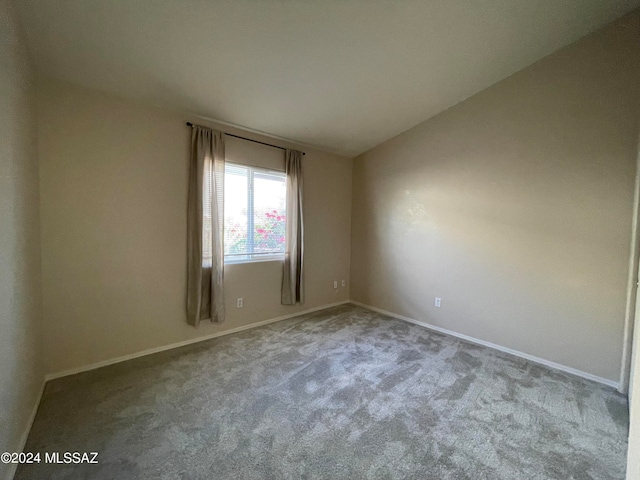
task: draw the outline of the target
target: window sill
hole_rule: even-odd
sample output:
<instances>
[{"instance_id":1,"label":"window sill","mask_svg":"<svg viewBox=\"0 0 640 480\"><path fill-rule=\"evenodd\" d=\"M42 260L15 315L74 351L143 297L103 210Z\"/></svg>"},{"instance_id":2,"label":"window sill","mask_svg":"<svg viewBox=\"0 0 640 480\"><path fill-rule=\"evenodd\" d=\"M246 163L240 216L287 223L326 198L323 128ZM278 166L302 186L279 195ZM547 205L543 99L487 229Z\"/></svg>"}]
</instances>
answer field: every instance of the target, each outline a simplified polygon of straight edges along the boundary
<instances>
[{"instance_id":1,"label":"window sill","mask_svg":"<svg viewBox=\"0 0 640 480\"><path fill-rule=\"evenodd\" d=\"M277 256L267 256L259 258L241 259L234 260L230 260L226 259L224 263L227 265L232 265L253 263L272 262L284 262L284 255L279 255Z\"/></svg>"}]
</instances>

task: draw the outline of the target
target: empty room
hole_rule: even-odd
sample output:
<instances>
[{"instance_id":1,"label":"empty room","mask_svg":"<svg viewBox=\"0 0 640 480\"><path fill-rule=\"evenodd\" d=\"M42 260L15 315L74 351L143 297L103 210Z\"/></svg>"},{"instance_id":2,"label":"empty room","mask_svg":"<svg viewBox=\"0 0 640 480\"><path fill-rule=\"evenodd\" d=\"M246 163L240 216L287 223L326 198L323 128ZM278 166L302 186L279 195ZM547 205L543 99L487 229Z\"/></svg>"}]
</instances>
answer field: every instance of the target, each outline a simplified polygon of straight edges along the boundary
<instances>
[{"instance_id":1,"label":"empty room","mask_svg":"<svg viewBox=\"0 0 640 480\"><path fill-rule=\"evenodd\" d=\"M0 0L0 480L187 479L640 480L640 299L637 295L640 248L640 0Z\"/></svg>"}]
</instances>

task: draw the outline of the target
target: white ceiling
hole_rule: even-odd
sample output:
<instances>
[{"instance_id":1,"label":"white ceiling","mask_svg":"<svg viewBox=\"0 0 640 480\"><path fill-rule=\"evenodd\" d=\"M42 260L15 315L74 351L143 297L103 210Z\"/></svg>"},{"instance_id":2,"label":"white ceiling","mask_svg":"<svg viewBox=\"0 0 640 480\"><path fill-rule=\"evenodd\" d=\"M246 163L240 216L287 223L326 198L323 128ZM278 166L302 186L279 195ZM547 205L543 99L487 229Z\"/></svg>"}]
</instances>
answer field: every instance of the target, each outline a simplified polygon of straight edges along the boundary
<instances>
[{"instance_id":1,"label":"white ceiling","mask_svg":"<svg viewBox=\"0 0 640 480\"><path fill-rule=\"evenodd\" d=\"M640 6L639 0L177 0L15 0L38 72L80 85L178 109L351 156L358 154L409 128Z\"/></svg>"}]
</instances>

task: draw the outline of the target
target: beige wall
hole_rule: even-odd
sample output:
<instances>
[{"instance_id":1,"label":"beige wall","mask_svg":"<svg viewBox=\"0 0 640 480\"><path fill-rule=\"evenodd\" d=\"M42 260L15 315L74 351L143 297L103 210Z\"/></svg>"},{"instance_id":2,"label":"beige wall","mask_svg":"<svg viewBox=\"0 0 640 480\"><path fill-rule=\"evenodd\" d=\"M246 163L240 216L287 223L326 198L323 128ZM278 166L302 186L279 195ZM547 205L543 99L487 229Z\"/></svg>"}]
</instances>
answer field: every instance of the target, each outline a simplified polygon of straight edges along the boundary
<instances>
[{"instance_id":1,"label":"beige wall","mask_svg":"<svg viewBox=\"0 0 640 480\"><path fill-rule=\"evenodd\" d=\"M43 381L40 335L41 304L39 224L38 203L38 170L36 152L35 91L28 59L15 18L15 14L7 0L0 0L0 451L19 451ZM0 464L0 478L10 478L13 470L9 465Z\"/></svg>"},{"instance_id":2,"label":"beige wall","mask_svg":"<svg viewBox=\"0 0 640 480\"><path fill-rule=\"evenodd\" d=\"M620 370L634 179L640 108L640 20L636 13L548 57L433 118L367 152L354 160L351 293L354 300L526 353L617 382ZM434 308L435 296L442 297L442 308Z\"/></svg>"},{"instance_id":3,"label":"beige wall","mask_svg":"<svg viewBox=\"0 0 640 480\"><path fill-rule=\"evenodd\" d=\"M190 129L185 126L185 120L197 121L179 113L148 107L112 96L50 81L39 84L39 152L40 156L45 353L47 373L56 373L148 349L190 339L311 308L349 299L348 288L333 289L333 279L348 279L350 251L351 159L307 149L304 157L306 232L306 305L294 307L280 306L281 262L267 262L226 266L227 322L222 325L203 324L197 329L186 325L185 304L186 266L186 206ZM253 155L257 162L277 160L280 150L228 139L228 157L232 162ZM235 305L236 297L244 297L244 307L238 310ZM227 128L230 133L243 133Z\"/></svg>"},{"instance_id":4,"label":"beige wall","mask_svg":"<svg viewBox=\"0 0 640 480\"><path fill-rule=\"evenodd\" d=\"M627 464L627 480L640 480L640 326L638 323L638 312L640 312L640 305L636 305L636 310L636 328L634 333L633 352L631 372L631 377L632 381L630 387L631 388L629 397L630 405L630 425Z\"/></svg>"}]
</instances>

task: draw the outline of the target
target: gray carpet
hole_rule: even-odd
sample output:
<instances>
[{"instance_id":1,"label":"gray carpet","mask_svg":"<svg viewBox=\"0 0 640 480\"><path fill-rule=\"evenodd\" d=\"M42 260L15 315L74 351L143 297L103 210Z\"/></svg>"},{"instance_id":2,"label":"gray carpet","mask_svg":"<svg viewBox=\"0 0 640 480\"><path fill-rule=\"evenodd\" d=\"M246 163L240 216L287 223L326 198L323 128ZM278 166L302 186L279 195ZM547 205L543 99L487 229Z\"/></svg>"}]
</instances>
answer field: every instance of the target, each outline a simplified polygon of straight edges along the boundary
<instances>
[{"instance_id":1,"label":"gray carpet","mask_svg":"<svg viewBox=\"0 0 640 480\"><path fill-rule=\"evenodd\" d=\"M20 466L15 479L401 479L624 479L628 417L626 400L608 388L513 357L439 334L349 304L248 331L49 382L25 450L42 452L99 451L99 465L56 465L44 463Z\"/></svg>"}]
</instances>

